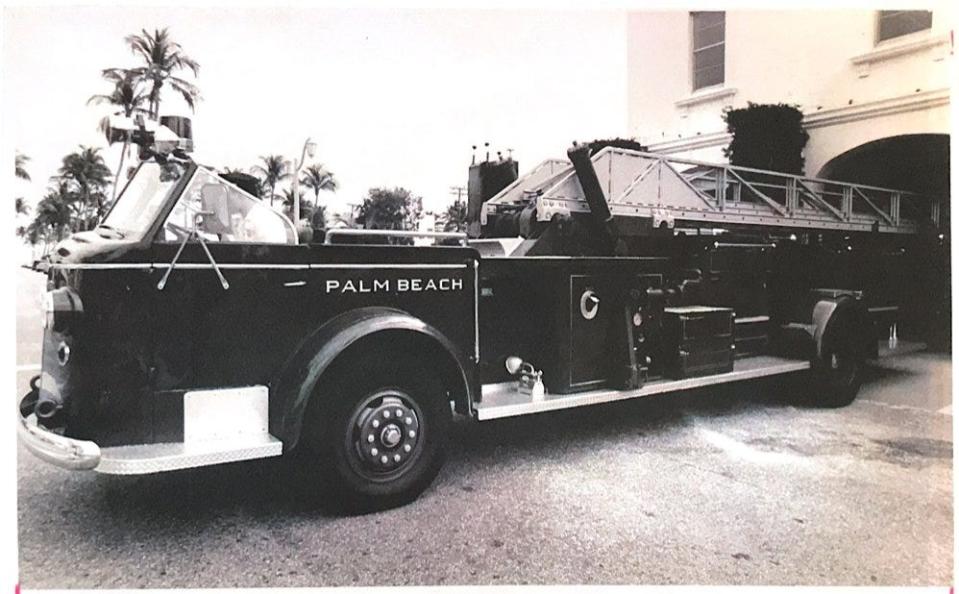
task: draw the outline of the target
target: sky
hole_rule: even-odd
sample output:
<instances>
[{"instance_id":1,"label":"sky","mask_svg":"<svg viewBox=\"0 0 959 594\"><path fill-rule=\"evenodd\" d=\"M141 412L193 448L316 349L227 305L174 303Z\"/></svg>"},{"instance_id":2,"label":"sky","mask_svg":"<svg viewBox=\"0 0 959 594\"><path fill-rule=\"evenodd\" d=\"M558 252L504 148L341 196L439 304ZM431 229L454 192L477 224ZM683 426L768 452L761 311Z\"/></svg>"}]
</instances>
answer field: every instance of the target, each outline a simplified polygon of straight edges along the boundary
<instances>
[{"instance_id":1,"label":"sky","mask_svg":"<svg viewBox=\"0 0 959 594\"><path fill-rule=\"evenodd\" d=\"M626 17L622 11L496 10L417 10L247 7L230 9L193 7L167 8L61 7L7 8L3 20L3 130L15 149L29 156L32 183L17 182L17 193L36 203L63 157L79 145L106 146L96 124L110 107L86 105L91 94L108 94L111 86L100 78L102 68L136 65L123 37L146 28L169 27L173 37L202 66L196 80L203 97L192 117L197 161L211 166L249 169L266 153L298 157L307 136L317 142L316 160L334 172L341 186L337 194L320 197L336 211L361 200L369 187L402 186L423 197L425 208L441 210L451 201L450 186L465 186L473 146L491 142L493 152L511 149L523 172L547 157L562 157L571 141L626 135ZM180 98L165 94L161 113L191 115ZM108 165L115 170L120 154L118 146L103 151Z\"/></svg>"}]
</instances>

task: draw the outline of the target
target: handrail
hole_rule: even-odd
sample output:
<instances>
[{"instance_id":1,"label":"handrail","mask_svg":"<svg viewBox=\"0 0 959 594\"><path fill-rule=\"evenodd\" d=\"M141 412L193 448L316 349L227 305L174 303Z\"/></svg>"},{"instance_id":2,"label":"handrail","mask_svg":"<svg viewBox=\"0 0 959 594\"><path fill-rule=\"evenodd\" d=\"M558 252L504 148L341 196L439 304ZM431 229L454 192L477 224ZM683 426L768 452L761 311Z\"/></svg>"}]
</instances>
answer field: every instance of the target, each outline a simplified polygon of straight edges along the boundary
<instances>
[{"instance_id":1,"label":"handrail","mask_svg":"<svg viewBox=\"0 0 959 594\"><path fill-rule=\"evenodd\" d=\"M901 193L903 195L922 196L915 192L904 190L874 186L852 182L847 182L787 173L726 164L713 163L691 159L671 156L666 154L652 153L604 146L604 150L632 155L665 160L676 163L681 163L715 169L723 169L755 173L770 176L780 176L786 178L796 178L812 182L851 187L857 187L862 189ZM592 156L598 156L602 151Z\"/></svg>"},{"instance_id":2,"label":"handrail","mask_svg":"<svg viewBox=\"0 0 959 594\"><path fill-rule=\"evenodd\" d=\"M590 157L602 179L611 210L619 217L651 217L655 226L682 220L711 224L756 225L856 231L876 229L881 232L915 233L926 214L926 203L931 217L935 222L940 198L910 191L702 161L612 147L606 147ZM572 165L556 170L554 161L546 161L534 170L537 174L519 178L483 205L482 222L486 225L486 215L520 199L519 193L535 188L544 190L538 196L521 196L525 203L535 202L537 221L546 222L557 216L589 211ZM551 175L543 175L547 165Z\"/></svg>"},{"instance_id":3,"label":"handrail","mask_svg":"<svg viewBox=\"0 0 959 594\"><path fill-rule=\"evenodd\" d=\"M325 244L332 244L331 240L334 235L367 237L371 236L382 237L393 237L406 238L425 237L437 239L455 239L465 245L467 238L467 234L459 232L442 232L399 230L357 229L345 229L330 229L326 231Z\"/></svg>"}]
</instances>

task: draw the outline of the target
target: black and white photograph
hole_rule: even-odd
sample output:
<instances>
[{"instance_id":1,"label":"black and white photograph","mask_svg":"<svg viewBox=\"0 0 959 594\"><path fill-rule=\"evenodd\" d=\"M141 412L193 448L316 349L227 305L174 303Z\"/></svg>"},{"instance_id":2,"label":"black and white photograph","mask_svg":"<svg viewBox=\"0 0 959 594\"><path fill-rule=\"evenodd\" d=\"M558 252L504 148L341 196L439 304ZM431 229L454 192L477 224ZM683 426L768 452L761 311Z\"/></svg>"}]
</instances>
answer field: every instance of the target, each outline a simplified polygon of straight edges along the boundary
<instances>
[{"instance_id":1,"label":"black and white photograph","mask_svg":"<svg viewBox=\"0 0 959 594\"><path fill-rule=\"evenodd\" d=\"M956 7L947 2L788 6L697 3L387 5L5 5L0 26L0 126L8 172L7 275L12 402L8 447L15 590L455 586L920 586L947 593L955 580L950 143L954 113Z\"/></svg>"}]
</instances>

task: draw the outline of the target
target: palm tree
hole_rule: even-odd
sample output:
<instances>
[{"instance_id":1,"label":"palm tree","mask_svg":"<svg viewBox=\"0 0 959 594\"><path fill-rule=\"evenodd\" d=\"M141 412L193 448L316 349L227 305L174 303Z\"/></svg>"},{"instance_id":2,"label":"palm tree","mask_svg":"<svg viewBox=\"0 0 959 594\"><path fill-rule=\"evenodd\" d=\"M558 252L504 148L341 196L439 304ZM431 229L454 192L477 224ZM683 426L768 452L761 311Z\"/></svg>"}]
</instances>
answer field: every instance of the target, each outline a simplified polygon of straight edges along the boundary
<instances>
[{"instance_id":1,"label":"palm tree","mask_svg":"<svg viewBox=\"0 0 959 594\"><path fill-rule=\"evenodd\" d=\"M259 157L264 164L253 167L253 171L261 176L261 180L265 187L269 189L270 203L272 207L275 195L275 190L278 183L290 177L291 174L287 171L287 165L282 155L269 155Z\"/></svg>"},{"instance_id":2,"label":"palm tree","mask_svg":"<svg viewBox=\"0 0 959 594\"><path fill-rule=\"evenodd\" d=\"M64 183L50 189L45 197L38 203L35 218L26 228L26 238L31 244L35 244L40 240L62 240L66 232L74 230L78 223L77 210L71 207L72 196Z\"/></svg>"},{"instance_id":3,"label":"palm tree","mask_svg":"<svg viewBox=\"0 0 959 594\"><path fill-rule=\"evenodd\" d=\"M167 84L178 93L193 110L200 97L199 89L191 83L175 75L178 71L186 69L191 70L195 78L198 74L200 64L185 54L180 44L172 40L167 28L153 30L152 34L145 29L139 34L128 35L125 39L133 53L143 59L144 65L130 70L142 82L150 85L148 96L150 118L158 120L162 89Z\"/></svg>"},{"instance_id":4,"label":"palm tree","mask_svg":"<svg viewBox=\"0 0 959 594\"><path fill-rule=\"evenodd\" d=\"M141 106L149 100L149 96L142 90L142 82L132 70L115 68L103 70L102 77L113 85L113 91L108 95L93 95L88 99L87 104L97 104L106 103L119 108L114 114L130 118L137 114L149 114L148 110ZM113 190L114 199L120 183L120 176L126 154L129 148L132 132L128 129L123 136L123 147L115 176ZM115 139L110 126L110 116L105 116L100 123L100 129L105 135L109 143L113 143Z\"/></svg>"},{"instance_id":5,"label":"palm tree","mask_svg":"<svg viewBox=\"0 0 959 594\"><path fill-rule=\"evenodd\" d=\"M283 211L288 217L292 219L293 213L293 193L292 189L285 189L282 194L283 198ZM310 220L313 214L313 207L306 201L302 195L298 196L300 203L300 215L301 219Z\"/></svg>"},{"instance_id":6,"label":"palm tree","mask_svg":"<svg viewBox=\"0 0 959 594\"><path fill-rule=\"evenodd\" d=\"M15 158L15 176L20 179L30 181L31 177L25 168L26 163L31 159L29 157L16 151Z\"/></svg>"},{"instance_id":7,"label":"palm tree","mask_svg":"<svg viewBox=\"0 0 959 594\"><path fill-rule=\"evenodd\" d=\"M73 196L68 202L75 203L79 209L77 213L81 220L80 225L85 228L95 225L102 217L106 209L106 201L105 190L110 184L112 173L106 165L100 153L101 148L93 148L80 145L79 150L64 157L61 166L53 180L59 182L61 189L60 196Z\"/></svg>"},{"instance_id":8,"label":"palm tree","mask_svg":"<svg viewBox=\"0 0 959 594\"><path fill-rule=\"evenodd\" d=\"M326 190L335 192L338 188L338 183L333 173L328 170L321 164L312 164L303 171L303 176L300 180L300 183L314 190L314 207L318 206L318 198L320 190Z\"/></svg>"},{"instance_id":9,"label":"palm tree","mask_svg":"<svg viewBox=\"0 0 959 594\"><path fill-rule=\"evenodd\" d=\"M25 163L31 159L29 157L18 152L15 152L15 176L20 179L30 181L31 179L29 173L25 170ZM17 197L15 200L16 210L16 214L27 214L29 209L23 197Z\"/></svg>"}]
</instances>

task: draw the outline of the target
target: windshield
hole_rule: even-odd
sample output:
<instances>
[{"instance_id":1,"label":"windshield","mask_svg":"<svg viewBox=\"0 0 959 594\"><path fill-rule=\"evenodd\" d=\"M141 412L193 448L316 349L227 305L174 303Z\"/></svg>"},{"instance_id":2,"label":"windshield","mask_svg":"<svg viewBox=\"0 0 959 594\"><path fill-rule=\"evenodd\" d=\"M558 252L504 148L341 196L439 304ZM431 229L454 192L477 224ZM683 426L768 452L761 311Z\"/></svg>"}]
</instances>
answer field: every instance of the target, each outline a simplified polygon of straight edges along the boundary
<instances>
[{"instance_id":1,"label":"windshield","mask_svg":"<svg viewBox=\"0 0 959 594\"><path fill-rule=\"evenodd\" d=\"M296 244L296 232L291 222L285 216L271 208L268 204L257 199L229 183L213 172L200 168L173 208L164 226L162 240L178 242L195 230L207 241L288 244ZM203 223L196 229L197 214Z\"/></svg>"},{"instance_id":2,"label":"windshield","mask_svg":"<svg viewBox=\"0 0 959 594\"><path fill-rule=\"evenodd\" d=\"M170 193L187 169L183 163L171 162L160 164L150 160L142 163L120 196L100 227L115 230L124 239L141 240L158 216Z\"/></svg>"}]
</instances>

